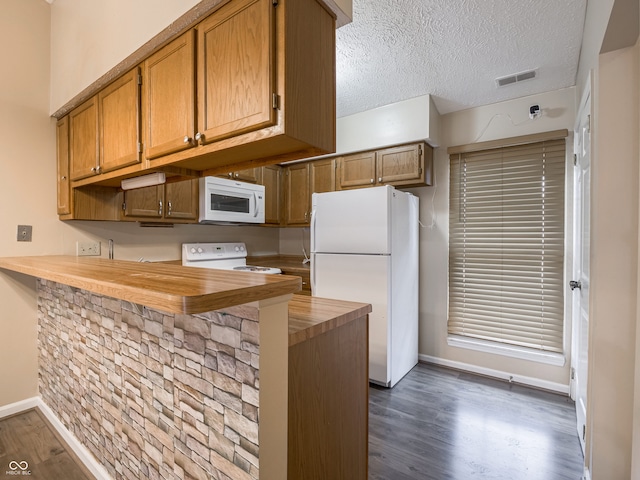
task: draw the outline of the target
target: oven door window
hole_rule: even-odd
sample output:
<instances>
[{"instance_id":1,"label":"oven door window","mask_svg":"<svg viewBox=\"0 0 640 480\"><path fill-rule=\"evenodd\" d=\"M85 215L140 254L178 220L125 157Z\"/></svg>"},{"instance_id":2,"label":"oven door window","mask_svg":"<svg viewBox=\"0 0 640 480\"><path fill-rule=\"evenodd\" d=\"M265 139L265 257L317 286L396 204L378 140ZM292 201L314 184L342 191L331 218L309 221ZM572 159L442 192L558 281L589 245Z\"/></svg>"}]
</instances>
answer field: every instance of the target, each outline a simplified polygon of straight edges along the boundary
<instances>
[{"instance_id":1,"label":"oven door window","mask_svg":"<svg viewBox=\"0 0 640 480\"><path fill-rule=\"evenodd\" d=\"M210 193L211 201L211 210L216 211L240 213L251 213L250 208L250 199L236 196L216 193Z\"/></svg>"}]
</instances>

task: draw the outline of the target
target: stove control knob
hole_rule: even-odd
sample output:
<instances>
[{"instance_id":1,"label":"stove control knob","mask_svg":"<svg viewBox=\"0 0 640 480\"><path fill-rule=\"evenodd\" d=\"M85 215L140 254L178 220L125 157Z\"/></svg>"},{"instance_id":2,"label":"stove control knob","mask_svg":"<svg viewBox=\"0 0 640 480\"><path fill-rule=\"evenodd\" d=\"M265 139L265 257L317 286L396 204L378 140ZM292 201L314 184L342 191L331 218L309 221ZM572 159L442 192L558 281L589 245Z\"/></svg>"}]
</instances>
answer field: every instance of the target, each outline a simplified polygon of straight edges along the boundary
<instances>
[{"instance_id":1,"label":"stove control knob","mask_svg":"<svg viewBox=\"0 0 640 480\"><path fill-rule=\"evenodd\" d=\"M198 253L203 253L203 249L200 247L198 247L197 250Z\"/></svg>"},{"instance_id":2,"label":"stove control knob","mask_svg":"<svg viewBox=\"0 0 640 480\"><path fill-rule=\"evenodd\" d=\"M240 245L240 250L244 252L245 250L245 248L243 244L241 247Z\"/></svg>"},{"instance_id":3,"label":"stove control knob","mask_svg":"<svg viewBox=\"0 0 640 480\"><path fill-rule=\"evenodd\" d=\"M193 247L191 247L190 252L192 253L196 253L196 249Z\"/></svg>"},{"instance_id":4,"label":"stove control knob","mask_svg":"<svg viewBox=\"0 0 640 480\"><path fill-rule=\"evenodd\" d=\"M237 252L240 251L240 247L239 246L235 246L234 250Z\"/></svg>"}]
</instances>

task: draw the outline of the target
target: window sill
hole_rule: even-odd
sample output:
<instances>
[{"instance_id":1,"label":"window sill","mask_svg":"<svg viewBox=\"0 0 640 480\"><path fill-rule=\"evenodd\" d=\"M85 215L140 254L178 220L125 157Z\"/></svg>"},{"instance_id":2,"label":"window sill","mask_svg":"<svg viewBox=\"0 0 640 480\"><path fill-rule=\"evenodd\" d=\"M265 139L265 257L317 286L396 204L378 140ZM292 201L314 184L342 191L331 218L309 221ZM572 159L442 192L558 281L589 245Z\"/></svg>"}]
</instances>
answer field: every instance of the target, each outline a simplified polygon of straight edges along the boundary
<instances>
[{"instance_id":1,"label":"window sill","mask_svg":"<svg viewBox=\"0 0 640 480\"><path fill-rule=\"evenodd\" d=\"M463 348L488 353L516 358L541 363L557 366L564 366L566 361L565 356L558 353L538 351L522 347L514 346L476 339L470 339L455 335L448 335L447 340L448 346Z\"/></svg>"}]
</instances>

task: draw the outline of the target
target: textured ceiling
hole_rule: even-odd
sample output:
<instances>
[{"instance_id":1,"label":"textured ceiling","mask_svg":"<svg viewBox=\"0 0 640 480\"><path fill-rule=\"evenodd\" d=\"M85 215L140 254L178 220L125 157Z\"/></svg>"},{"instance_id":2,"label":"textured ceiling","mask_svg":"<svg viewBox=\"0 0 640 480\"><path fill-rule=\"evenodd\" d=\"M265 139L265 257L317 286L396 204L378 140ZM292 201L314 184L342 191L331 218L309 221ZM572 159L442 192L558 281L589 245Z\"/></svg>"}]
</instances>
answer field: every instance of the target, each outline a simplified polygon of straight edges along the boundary
<instances>
[{"instance_id":1,"label":"textured ceiling","mask_svg":"<svg viewBox=\"0 0 640 480\"><path fill-rule=\"evenodd\" d=\"M578 65L587 0L353 0L353 22L337 30L337 112L340 117L425 94L431 94L440 114L558 89L574 85ZM535 79L497 88L495 78L534 69L538 72Z\"/></svg>"}]
</instances>

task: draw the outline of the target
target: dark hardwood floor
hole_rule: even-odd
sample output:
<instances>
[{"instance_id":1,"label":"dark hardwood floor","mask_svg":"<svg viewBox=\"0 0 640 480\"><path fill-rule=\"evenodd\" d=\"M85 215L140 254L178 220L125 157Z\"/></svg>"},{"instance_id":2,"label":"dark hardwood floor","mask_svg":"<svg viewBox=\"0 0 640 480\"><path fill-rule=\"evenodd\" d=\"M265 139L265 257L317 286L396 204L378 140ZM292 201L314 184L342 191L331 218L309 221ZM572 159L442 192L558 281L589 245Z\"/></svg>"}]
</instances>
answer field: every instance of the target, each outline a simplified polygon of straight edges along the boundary
<instances>
[{"instance_id":1,"label":"dark hardwood floor","mask_svg":"<svg viewBox=\"0 0 640 480\"><path fill-rule=\"evenodd\" d=\"M487 479L496 480L579 480L582 475L583 459L576 430L575 408L570 398L560 395L483 377L425 364L419 364L391 390L374 386L370 387L369 439L369 480L401 480L418 479L451 480Z\"/></svg>"},{"instance_id":2,"label":"dark hardwood floor","mask_svg":"<svg viewBox=\"0 0 640 480\"><path fill-rule=\"evenodd\" d=\"M33 409L0 420L0 478L25 478L41 480L86 480L94 478L80 462L72 451L65 447L45 418L39 411Z\"/></svg>"}]
</instances>

